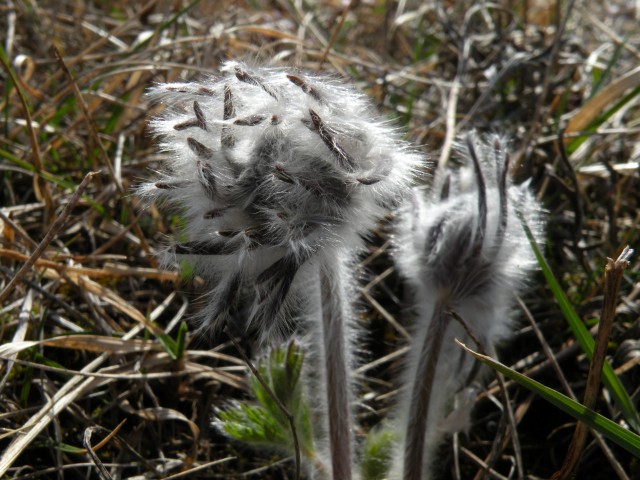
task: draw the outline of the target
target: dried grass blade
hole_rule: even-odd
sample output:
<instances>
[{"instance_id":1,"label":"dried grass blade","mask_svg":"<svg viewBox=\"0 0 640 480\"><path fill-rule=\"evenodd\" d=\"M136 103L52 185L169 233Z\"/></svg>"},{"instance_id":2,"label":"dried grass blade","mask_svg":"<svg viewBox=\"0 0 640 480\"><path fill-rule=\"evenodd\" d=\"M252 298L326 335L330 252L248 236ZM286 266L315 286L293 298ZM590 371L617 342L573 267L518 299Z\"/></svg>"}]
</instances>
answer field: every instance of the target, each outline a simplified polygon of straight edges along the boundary
<instances>
[{"instance_id":1,"label":"dried grass blade","mask_svg":"<svg viewBox=\"0 0 640 480\"><path fill-rule=\"evenodd\" d=\"M188 372L195 380L195 377L201 378L212 379L216 381L230 386L239 390L246 391L247 389L247 385L245 377L241 377L231 374L224 370L224 367L220 368L215 368L200 364L188 360L184 365L184 370Z\"/></svg>"},{"instance_id":2,"label":"dried grass blade","mask_svg":"<svg viewBox=\"0 0 640 480\"><path fill-rule=\"evenodd\" d=\"M244 31L263 35L268 37L291 41L292 42L300 42L300 38L298 36L291 34L287 32L281 31L275 29L257 25L240 25L225 29L225 33L241 32Z\"/></svg>"},{"instance_id":3,"label":"dried grass blade","mask_svg":"<svg viewBox=\"0 0 640 480\"><path fill-rule=\"evenodd\" d=\"M235 460L237 457L230 456L224 458L207 463L173 475L168 476L163 480L174 480L180 478L188 477L198 471L203 470L212 466L227 462L231 460Z\"/></svg>"},{"instance_id":4,"label":"dried grass blade","mask_svg":"<svg viewBox=\"0 0 640 480\"><path fill-rule=\"evenodd\" d=\"M6 344L0 346L0 358L7 359L13 357L23 350L33 347L34 345L38 345L39 342L35 341L13 341Z\"/></svg>"},{"instance_id":5,"label":"dried grass blade","mask_svg":"<svg viewBox=\"0 0 640 480\"><path fill-rule=\"evenodd\" d=\"M180 276L178 273L154 268L132 267L125 265L110 263L106 263L102 269L91 268L87 267L75 267L42 258L38 258L33 265L40 267L50 268L57 271L82 275L93 278L134 277L176 282L180 280ZM4 248L0 248L0 257L8 258L21 261L27 261L30 257L14 250Z\"/></svg>"},{"instance_id":6,"label":"dried grass blade","mask_svg":"<svg viewBox=\"0 0 640 480\"><path fill-rule=\"evenodd\" d=\"M136 308L113 291L83 276L74 274L67 274L64 279L73 282L76 286L96 295L117 310L138 322L152 333L158 337L166 334L162 331L158 326L151 322ZM50 277L53 272L53 277L57 278L57 273L52 271L48 271Z\"/></svg>"},{"instance_id":7,"label":"dried grass blade","mask_svg":"<svg viewBox=\"0 0 640 480\"><path fill-rule=\"evenodd\" d=\"M127 420L123 419L106 437L95 446L94 451L98 451L100 449L110 441L119 431L124 425L125 424Z\"/></svg>"},{"instance_id":8,"label":"dried grass blade","mask_svg":"<svg viewBox=\"0 0 640 480\"><path fill-rule=\"evenodd\" d=\"M162 351L160 345L152 341L136 339L124 340L118 337L111 337L96 335L68 335L45 340L38 342L42 345L54 347L80 350L103 353L107 352L117 354L125 354L156 351Z\"/></svg>"},{"instance_id":9,"label":"dried grass blade","mask_svg":"<svg viewBox=\"0 0 640 480\"><path fill-rule=\"evenodd\" d=\"M43 253L45 249L54 238L58 231L62 228L81 194L88 185L90 181L98 172L90 172L85 177L72 196L60 215L48 230L43 239L26 262L6 286L4 290L0 293L0 305L4 302L15 286Z\"/></svg>"},{"instance_id":10,"label":"dried grass blade","mask_svg":"<svg viewBox=\"0 0 640 480\"><path fill-rule=\"evenodd\" d=\"M102 379L87 378L78 375L73 377L34 415L20 428L23 434L16 437L2 453L0 460L0 478L4 475L14 462L28 446L48 425L57 415L63 411L84 392L103 382ZM86 373L92 372L105 361L108 355L103 354L85 367L81 372Z\"/></svg>"},{"instance_id":11,"label":"dried grass blade","mask_svg":"<svg viewBox=\"0 0 640 480\"><path fill-rule=\"evenodd\" d=\"M0 477L2 477L16 460L28 446L48 425L59 413L63 411L81 395L88 390L102 384L105 380L85 377L100 367L109 357L109 353L104 353L84 367L81 371L83 375L76 375L72 378L42 406L43 407L25 423L19 431L24 434L16 437L2 453L0 457ZM142 325L138 325L123 336L124 340L132 339L143 329Z\"/></svg>"},{"instance_id":12,"label":"dried grass blade","mask_svg":"<svg viewBox=\"0 0 640 480\"><path fill-rule=\"evenodd\" d=\"M640 86L640 66L627 73L604 88L584 105L579 110L571 119L568 123L565 132L568 134L585 130L590 125L604 112L605 108L615 100L621 97L627 90Z\"/></svg>"}]
</instances>

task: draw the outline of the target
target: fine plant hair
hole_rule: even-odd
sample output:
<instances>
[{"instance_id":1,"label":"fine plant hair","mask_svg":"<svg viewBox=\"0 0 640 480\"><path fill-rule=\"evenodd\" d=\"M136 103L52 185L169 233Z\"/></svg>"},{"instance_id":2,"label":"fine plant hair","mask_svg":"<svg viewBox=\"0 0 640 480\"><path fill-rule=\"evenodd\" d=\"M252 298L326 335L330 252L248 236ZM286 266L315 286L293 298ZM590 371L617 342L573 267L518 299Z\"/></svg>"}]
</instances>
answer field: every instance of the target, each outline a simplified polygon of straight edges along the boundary
<instances>
[{"instance_id":1,"label":"fine plant hair","mask_svg":"<svg viewBox=\"0 0 640 480\"><path fill-rule=\"evenodd\" d=\"M350 479L352 470L349 353L351 307L347 297L353 260L363 246L362 239L390 209L400 204L422 159L387 121L381 120L366 97L334 78L312 75L297 70L250 65L230 60L220 69L220 75L197 82L160 84L152 89L150 98L167 106L163 114L151 121L151 129L166 154L165 164L155 179L139 188L139 193L148 201L159 201L168 212L178 214L183 224L180 241L173 244L164 262L182 261L211 286L204 307L197 315L201 331L217 336L223 328L257 338L262 344L285 337L294 318L309 318L309 331L317 335L312 344L323 364L330 454L333 478Z\"/></svg>"},{"instance_id":2,"label":"fine plant hair","mask_svg":"<svg viewBox=\"0 0 640 480\"><path fill-rule=\"evenodd\" d=\"M399 443L392 477L410 480L422 480L431 474L435 451L444 433L465 429L469 416L464 399L478 373L478 367L474 360L454 343L454 337L466 342L479 342L482 349L492 351L497 343L509 337L512 327L509 311L515 293L523 286L526 275L535 267L535 260L518 215L534 230L538 239L542 236L540 209L527 184L512 185L509 174L509 154L504 140L495 135L482 138L471 132L459 142L457 150L463 166L456 170L448 168L440 173L428 195L420 188L415 188L411 199L399 214L395 239L395 259L399 270L413 290L415 313L410 357L406 368L403 394L398 406L397 428L404 437ZM452 412L456 398L464 405Z\"/></svg>"}]
</instances>

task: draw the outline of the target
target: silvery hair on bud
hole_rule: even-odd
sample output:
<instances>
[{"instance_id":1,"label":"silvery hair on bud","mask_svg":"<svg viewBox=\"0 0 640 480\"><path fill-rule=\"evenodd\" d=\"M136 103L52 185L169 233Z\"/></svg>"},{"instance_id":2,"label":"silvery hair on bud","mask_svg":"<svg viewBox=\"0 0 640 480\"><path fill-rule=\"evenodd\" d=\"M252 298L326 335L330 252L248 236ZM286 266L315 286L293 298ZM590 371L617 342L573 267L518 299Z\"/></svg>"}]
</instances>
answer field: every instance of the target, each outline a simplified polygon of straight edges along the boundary
<instances>
[{"instance_id":1,"label":"silvery hair on bud","mask_svg":"<svg viewBox=\"0 0 640 480\"><path fill-rule=\"evenodd\" d=\"M415 188L412 197L400 211L394 248L396 264L413 291L415 313L412 348L405 378L404 393L399 406L401 431L409 431L399 451L406 452L412 448L405 443L422 436L424 453L413 452L422 461L422 465L413 465L405 457L405 466L396 468L395 473L405 479L419 477L406 470L422 471L420 478L428 478L434 452L444 432L466 428L459 412L445 420L452 408L454 397L472 382L477 370L475 361L454 343L454 337L470 345L474 345L462 326L449 312L454 311L465 321L484 349L492 351L495 344L509 337L512 331L510 309L515 295L523 286L527 276L536 266L535 258L517 213L526 221L539 241L542 237L541 207L532 194L528 184L513 185L509 175L509 155L505 140L495 135L483 137L471 132L458 142L457 153L462 165L459 169L447 168L440 172L427 196L422 188ZM431 368L435 368L429 392L419 394L421 377ZM420 422L416 415L422 415L427 419L424 432L412 431ZM442 321L441 339L427 338L437 330L432 324ZM433 348L439 349L435 359L426 360Z\"/></svg>"},{"instance_id":2,"label":"silvery hair on bud","mask_svg":"<svg viewBox=\"0 0 640 480\"><path fill-rule=\"evenodd\" d=\"M284 330L305 295L297 278L323 263L323 258L342 256L362 247L362 239L390 207L396 206L407 191L421 157L399 138L401 134L378 116L367 97L334 78L304 73L295 69L253 66L237 61L227 61L216 76L195 82L159 84L150 91L151 99L167 106L163 114L151 121L151 128L167 158L154 180L142 186L138 192L149 202L157 200L170 212L177 213L184 221L183 239L171 248L167 264L177 258L187 262L212 286L204 309L198 314L202 330L215 331L232 322L238 331L252 331L263 341Z\"/></svg>"}]
</instances>

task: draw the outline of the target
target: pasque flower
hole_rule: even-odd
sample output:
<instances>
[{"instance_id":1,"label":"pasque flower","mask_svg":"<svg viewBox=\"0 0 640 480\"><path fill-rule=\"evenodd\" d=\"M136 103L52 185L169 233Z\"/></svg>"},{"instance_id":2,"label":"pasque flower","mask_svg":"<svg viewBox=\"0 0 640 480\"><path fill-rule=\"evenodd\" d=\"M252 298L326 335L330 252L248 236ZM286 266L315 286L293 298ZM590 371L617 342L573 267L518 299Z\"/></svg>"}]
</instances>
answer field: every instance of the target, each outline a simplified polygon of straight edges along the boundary
<instances>
[{"instance_id":1,"label":"pasque flower","mask_svg":"<svg viewBox=\"0 0 640 480\"><path fill-rule=\"evenodd\" d=\"M287 330L289 321L302 315L318 318L325 368L329 430L334 478L350 478L348 356L344 346L350 309L346 300L349 281L348 264L363 245L362 239L389 209L397 205L408 190L414 172L422 160L387 122L380 119L365 96L338 80L283 68L253 67L238 61L225 62L219 76L197 82L160 84L151 91L152 98L167 105L165 113L150 124L166 155L165 166L155 179L139 190L149 200L157 199L184 219L184 239L173 246L172 253L188 261L211 286L206 305L198 315L202 329L217 332L226 325L233 325L232 331L256 334L263 342Z\"/></svg>"},{"instance_id":2,"label":"pasque flower","mask_svg":"<svg viewBox=\"0 0 640 480\"><path fill-rule=\"evenodd\" d=\"M351 87L331 78L309 75L295 70L278 68L251 68L243 63L232 61L224 64L221 76L197 82L161 84L152 89L151 97L167 105L165 113L151 122L151 128L166 153L165 167L154 181L143 186L140 192L150 199L157 199L184 218L186 240L175 245L174 254L189 258L195 272L211 282L215 289L208 296L208 307L198 314L203 329L218 329L231 319L257 331L265 339L282 328L290 318L287 311L299 297L295 280L300 269L316 257L335 255L336 250L356 251L362 244L361 237L374 227L380 217L400 200L420 159L399 137L398 133L374 112L368 99ZM247 313L243 307L248 301L251 306Z\"/></svg>"},{"instance_id":3,"label":"pasque flower","mask_svg":"<svg viewBox=\"0 0 640 480\"><path fill-rule=\"evenodd\" d=\"M453 402L453 397L473 380L477 369L473 359L453 343L454 337L470 343L467 331L454 317L460 317L484 349L491 350L496 343L508 337L512 330L509 312L515 294L524 284L527 276L535 266L535 259L517 213L521 216L541 239L541 207L531 194L528 184L513 185L509 176L509 156L504 140L497 136L490 136L483 139L471 132L459 143L458 151L464 166L456 170L447 169L440 173L428 195L418 188L399 216L395 241L395 259L399 269L413 289L415 303L414 342L407 367L405 392L399 406L401 431L406 432L399 456L403 465L396 468L396 474L402 478L420 480L427 478L432 456L442 434L446 432L448 422L444 420Z\"/></svg>"}]
</instances>

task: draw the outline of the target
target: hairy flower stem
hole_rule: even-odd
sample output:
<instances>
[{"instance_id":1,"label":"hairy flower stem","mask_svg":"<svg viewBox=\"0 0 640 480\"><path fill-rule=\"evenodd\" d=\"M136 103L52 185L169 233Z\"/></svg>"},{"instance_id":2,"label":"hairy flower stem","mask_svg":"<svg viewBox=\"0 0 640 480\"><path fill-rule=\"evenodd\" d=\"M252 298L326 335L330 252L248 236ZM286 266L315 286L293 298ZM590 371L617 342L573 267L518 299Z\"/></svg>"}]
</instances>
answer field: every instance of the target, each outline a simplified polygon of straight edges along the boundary
<instances>
[{"instance_id":1,"label":"hairy flower stem","mask_svg":"<svg viewBox=\"0 0 640 480\"><path fill-rule=\"evenodd\" d=\"M348 480L352 479L351 470L351 412L349 406L349 381L345 348L346 331L344 323L340 279L337 270L330 268L321 268L320 276L322 309L322 327L325 365L328 425L329 429L329 445L332 468L332 478L336 480Z\"/></svg>"},{"instance_id":2,"label":"hairy flower stem","mask_svg":"<svg viewBox=\"0 0 640 480\"><path fill-rule=\"evenodd\" d=\"M425 442L429 412L435 376L437 371L438 361L443 341L449 322L449 317L443 302L438 302L435 306L429 327L425 334L421 347L419 359L413 382L413 386L410 399L409 418L406 429L405 442L403 478L407 480L423 480L423 472L425 449Z\"/></svg>"}]
</instances>

